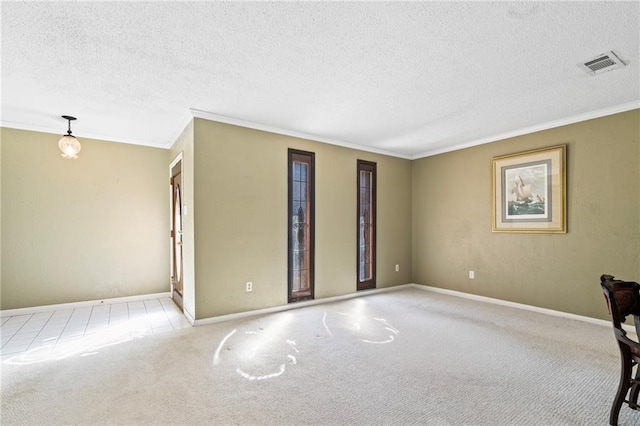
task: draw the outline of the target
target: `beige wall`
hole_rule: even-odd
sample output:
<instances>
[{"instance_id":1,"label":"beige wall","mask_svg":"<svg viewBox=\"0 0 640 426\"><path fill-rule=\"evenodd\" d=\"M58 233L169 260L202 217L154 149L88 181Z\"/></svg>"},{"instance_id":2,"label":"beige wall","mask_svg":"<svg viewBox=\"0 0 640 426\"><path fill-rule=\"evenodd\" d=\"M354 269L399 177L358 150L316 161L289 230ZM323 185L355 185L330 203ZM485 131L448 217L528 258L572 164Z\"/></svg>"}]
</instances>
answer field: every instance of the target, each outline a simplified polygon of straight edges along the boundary
<instances>
[{"instance_id":1,"label":"beige wall","mask_svg":"<svg viewBox=\"0 0 640 426\"><path fill-rule=\"evenodd\" d=\"M196 311L197 319L232 313L287 304L287 148L293 148L316 152L316 260L315 299L355 292L356 281L356 160L361 159L378 162L378 259L377 280L378 288L407 283L411 281L411 166L410 161L204 120L195 119L195 230ZM246 281L253 281L253 293L245 293ZM400 273L394 271L395 263L401 265Z\"/></svg>"},{"instance_id":2,"label":"beige wall","mask_svg":"<svg viewBox=\"0 0 640 426\"><path fill-rule=\"evenodd\" d=\"M1 197L2 191L2 134L0 131L0 309L2 309L2 262L2 218L2 195Z\"/></svg>"},{"instance_id":3,"label":"beige wall","mask_svg":"<svg viewBox=\"0 0 640 426\"><path fill-rule=\"evenodd\" d=\"M183 154L184 203L188 212L184 219L185 311L196 319L287 304L287 148L316 152L316 299L355 292L356 236L356 159L370 160L378 163L378 288L414 282L599 318L608 318L597 280L602 272L637 281L640 274L640 111L636 110L410 162L406 160L199 119L190 122L170 151L85 139L79 160L62 160L57 147L58 135L1 128L0 149L1 220L0 307L6 309L169 291L170 270L168 173L170 161ZM567 144L568 234L495 234L491 232L491 157L558 144ZM245 281L254 281L254 292L244 292ZM475 281L466 277L469 270L477 272Z\"/></svg>"},{"instance_id":4,"label":"beige wall","mask_svg":"<svg viewBox=\"0 0 640 426\"><path fill-rule=\"evenodd\" d=\"M605 272L623 279L640 280L640 111L636 110L413 161L413 282L604 319L609 318L599 285L599 276ZM568 234L500 234L491 232L491 157L558 144L567 144L567 166ZM476 271L476 280L468 280L468 270Z\"/></svg>"},{"instance_id":5,"label":"beige wall","mask_svg":"<svg viewBox=\"0 0 640 426\"><path fill-rule=\"evenodd\" d=\"M2 204L1 217L1 258L2 262L1 309L8 309L169 291L169 259L168 232L169 228L167 150L87 139L81 139L82 149L78 160L63 160L57 147L58 135L1 128L1 163Z\"/></svg>"}]
</instances>

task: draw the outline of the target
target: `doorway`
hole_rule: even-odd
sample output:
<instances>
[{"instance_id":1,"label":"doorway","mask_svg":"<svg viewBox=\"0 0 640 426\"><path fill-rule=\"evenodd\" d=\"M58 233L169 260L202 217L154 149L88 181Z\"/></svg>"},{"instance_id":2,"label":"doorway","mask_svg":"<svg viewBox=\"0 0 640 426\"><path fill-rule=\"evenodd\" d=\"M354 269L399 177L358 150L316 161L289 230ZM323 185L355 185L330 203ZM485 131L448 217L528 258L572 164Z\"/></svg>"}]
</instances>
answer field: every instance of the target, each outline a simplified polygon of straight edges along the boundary
<instances>
[{"instance_id":1,"label":"doorway","mask_svg":"<svg viewBox=\"0 0 640 426\"><path fill-rule=\"evenodd\" d=\"M175 163L171 167L171 177L170 181L171 189L171 246L172 263L171 284L172 288L171 292L173 301L183 310L183 274L183 221L182 192L182 161L180 156Z\"/></svg>"}]
</instances>

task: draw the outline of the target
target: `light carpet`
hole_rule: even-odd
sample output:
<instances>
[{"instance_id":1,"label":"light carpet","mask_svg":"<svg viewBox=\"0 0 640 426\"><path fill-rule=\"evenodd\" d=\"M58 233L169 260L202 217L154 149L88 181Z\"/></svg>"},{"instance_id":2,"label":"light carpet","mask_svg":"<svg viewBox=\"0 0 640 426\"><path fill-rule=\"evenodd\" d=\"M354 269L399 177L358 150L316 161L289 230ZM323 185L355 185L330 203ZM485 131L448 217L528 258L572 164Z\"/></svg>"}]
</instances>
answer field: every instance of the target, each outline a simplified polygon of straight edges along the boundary
<instances>
[{"instance_id":1,"label":"light carpet","mask_svg":"<svg viewBox=\"0 0 640 426\"><path fill-rule=\"evenodd\" d=\"M115 424L238 425L385 425L397 424L452 425L606 425L619 376L619 356L611 328L411 288L277 313L180 330L127 341L109 340L55 359L38 358L37 354L27 354L3 361L1 376L1 425ZM623 406L620 425L640 424L640 414Z\"/></svg>"}]
</instances>

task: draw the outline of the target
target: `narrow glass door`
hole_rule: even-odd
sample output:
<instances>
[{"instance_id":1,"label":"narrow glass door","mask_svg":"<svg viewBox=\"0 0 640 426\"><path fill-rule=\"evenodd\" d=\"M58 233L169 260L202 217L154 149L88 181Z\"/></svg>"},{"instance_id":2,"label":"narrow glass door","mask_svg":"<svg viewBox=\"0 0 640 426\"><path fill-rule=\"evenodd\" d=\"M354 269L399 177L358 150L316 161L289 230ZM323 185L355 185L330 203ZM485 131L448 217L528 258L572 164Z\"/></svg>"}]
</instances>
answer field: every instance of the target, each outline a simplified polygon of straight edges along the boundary
<instances>
[{"instance_id":1,"label":"narrow glass door","mask_svg":"<svg viewBox=\"0 0 640 426\"><path fill-rule=\"evenodd\" d=\"M357 257L358 261L357 270L357 290L376 288L376 171L376 163L368 162L358 159L357 166L358 175L357 180L358 197L357 206L358 216L357 220L358 232L358 250Z\"/></svg>"},{"instance_id":2,"label":"narrow glass door","mask_svg":"<svg viewBox=\"0 0 640 426\"><path fill-rule=\"evenodd\" d=\"M293 302L313 298L314 292L314 153L289 149L288 188L288 301Z\"/></svg>"}]
</instances>

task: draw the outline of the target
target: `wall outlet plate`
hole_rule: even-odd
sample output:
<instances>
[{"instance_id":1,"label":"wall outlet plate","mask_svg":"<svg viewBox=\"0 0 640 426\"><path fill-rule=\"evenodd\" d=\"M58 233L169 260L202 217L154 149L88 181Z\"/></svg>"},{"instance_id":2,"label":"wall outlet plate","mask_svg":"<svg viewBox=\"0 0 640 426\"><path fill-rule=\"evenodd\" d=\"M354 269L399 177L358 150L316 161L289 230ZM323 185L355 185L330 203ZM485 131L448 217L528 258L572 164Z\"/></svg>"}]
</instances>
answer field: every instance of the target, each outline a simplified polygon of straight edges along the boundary
<instances>
[{"instance_id":1,"label":"wall outlet plate","mask_svg":"<svg viewBox=\"0 0 640 426\"><path fill-rule=\"evenodd\" d=\"M252 292L253 288L253 283L251 282L246 282L246 292Z\"/></svg>"}]
</instances>

